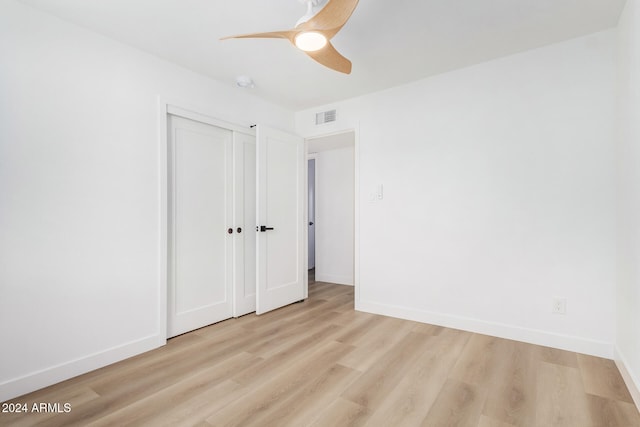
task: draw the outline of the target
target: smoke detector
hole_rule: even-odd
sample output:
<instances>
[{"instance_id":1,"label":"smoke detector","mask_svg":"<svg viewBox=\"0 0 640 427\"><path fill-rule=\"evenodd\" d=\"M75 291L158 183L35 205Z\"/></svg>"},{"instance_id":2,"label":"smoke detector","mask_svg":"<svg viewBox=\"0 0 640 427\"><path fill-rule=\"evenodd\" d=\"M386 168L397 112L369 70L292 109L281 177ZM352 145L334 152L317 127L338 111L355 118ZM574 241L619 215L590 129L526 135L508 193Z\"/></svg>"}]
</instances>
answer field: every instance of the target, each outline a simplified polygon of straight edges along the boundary
<instances>
[{"instance_id":1,"label":"smoke detector","mask_svg":"<svg viewBox=\"0 0 640 427\"><path fill-rule=\"evenodd\" d=\"M247 76L238 76L236 79L236 85L241 88L254 88L255 84L251 77Z\"/></svg>"}]
</instances>

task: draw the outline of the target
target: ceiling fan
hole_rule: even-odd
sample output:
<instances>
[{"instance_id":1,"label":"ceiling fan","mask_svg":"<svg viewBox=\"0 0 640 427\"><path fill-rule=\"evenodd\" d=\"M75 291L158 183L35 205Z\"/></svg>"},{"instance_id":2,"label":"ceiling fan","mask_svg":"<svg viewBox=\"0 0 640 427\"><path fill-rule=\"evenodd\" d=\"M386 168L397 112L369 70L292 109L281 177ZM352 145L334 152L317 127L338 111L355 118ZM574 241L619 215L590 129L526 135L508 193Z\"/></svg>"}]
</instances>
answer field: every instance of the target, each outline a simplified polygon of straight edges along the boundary
<instances>
[{"instance_id":1,"label":"ceiling fan","mask_svg":"<svg viewBox=\"0 0 640 427\"><path fill-rule=\"evenodd\" d=\"M306 53L310 57L321 64L334 70L347 74L351 73L352 65L350 61L339 53L330 42L330 41L346 23L355 9L359 0L330 0L317 11L323 0L299 0L307 5L307 12L296 24L295 28L289 30L239 35L227 37L220 40L235 38L280 38L287 39L295 46Z\"/></svg>"}]
</instances>

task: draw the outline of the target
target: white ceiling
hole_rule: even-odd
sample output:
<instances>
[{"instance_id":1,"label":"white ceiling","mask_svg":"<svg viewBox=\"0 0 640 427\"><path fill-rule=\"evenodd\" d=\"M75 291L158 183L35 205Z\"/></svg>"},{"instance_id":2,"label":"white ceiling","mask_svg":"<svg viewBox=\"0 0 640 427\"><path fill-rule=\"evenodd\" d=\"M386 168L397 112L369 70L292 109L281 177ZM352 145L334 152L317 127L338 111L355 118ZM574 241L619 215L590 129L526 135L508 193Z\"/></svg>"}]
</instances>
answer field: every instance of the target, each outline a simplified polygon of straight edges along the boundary
<instances>
[{"instance_id":1,"label":"white ceiling","mask_svg":"<svg viewBox=\"0 0 640 427\"><path fill-rule=\"evenodd\" d=\"M395 86L432 75L609 28L614 28L626 0L402 0L386 1L362 0L348 23L332 41L338 50L353 62L352 75L343 75L319 65L284 40L265 39L219 40L223 36L253 32L290 29L306 9L298 0L20 0L25 3L233 86L237 75L251 75L257 86L252 91L258 96L294 110L299 110L348 98Z\"/></svg>"}]
</instances>

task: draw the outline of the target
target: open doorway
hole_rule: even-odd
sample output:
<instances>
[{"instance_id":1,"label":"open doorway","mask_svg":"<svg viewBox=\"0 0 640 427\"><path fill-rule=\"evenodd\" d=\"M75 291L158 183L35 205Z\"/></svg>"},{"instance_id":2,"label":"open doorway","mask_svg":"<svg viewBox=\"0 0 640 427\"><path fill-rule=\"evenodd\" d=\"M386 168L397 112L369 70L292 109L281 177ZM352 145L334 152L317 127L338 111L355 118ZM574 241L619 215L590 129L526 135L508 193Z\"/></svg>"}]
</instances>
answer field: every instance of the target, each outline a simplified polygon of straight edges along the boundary
<instances>
[{"instance_id":1,"label":"open doorway","mask_svg":"<svg viewBox=\"0 0 640 427\"><path fill-rule=\"evenodd\" d=\"M309 154L308 157L308 214L308 283L311 284L315 283L315 215L315 191L316 171L315 166L316 158L316 154Z\"/></svg>"},{"instance_id":2,"label":"open doorway","mask_svg":"<svg viewBox=\"0 0 640 427\"><path fill-rule=\"evenodd\" d=\"M355 239L355 132L349 132L308 139L308 204L308 245L309 287L318 282L332 283L353 286L355 282L354 261Z\"/></svg>"}]
</instances>

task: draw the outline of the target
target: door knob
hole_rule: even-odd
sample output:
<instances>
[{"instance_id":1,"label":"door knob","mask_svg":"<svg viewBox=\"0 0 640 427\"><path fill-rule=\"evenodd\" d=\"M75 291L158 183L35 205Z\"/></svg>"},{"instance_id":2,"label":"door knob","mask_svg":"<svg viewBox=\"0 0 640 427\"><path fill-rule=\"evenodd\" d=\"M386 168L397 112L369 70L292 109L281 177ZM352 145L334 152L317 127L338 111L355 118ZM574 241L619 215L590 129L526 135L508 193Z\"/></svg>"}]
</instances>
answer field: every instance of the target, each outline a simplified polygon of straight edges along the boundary
<instances>
[{"instance_id":1,"label":"door knob","mask_svg":"<svg viewBox=\"0 0 640 427\"><path fill-rule=\"evenodd\" d=\"M237 233L241 233L242 232L242 228L240 227L237 228Z\"/></svg>"},{"instance_id":2,"label":"door knob","mask_svg":"<svg viewBox=\"0 0 640 427\"><path fill-rule=\"evenodd\" d=\"M314 222L309 222L309 226L315 225L314 224Z\"/></svg>"},{"instance_id":3,"label":"door knob","mask_svg":"<svg viewBox=\"0 0 640 427\"><path fill-rule=\"evenodd\" d=\"M233 232L233 230L234 229L230 228L227 230L228 234L232 234Z\"/></svg>"}]
</instances>

